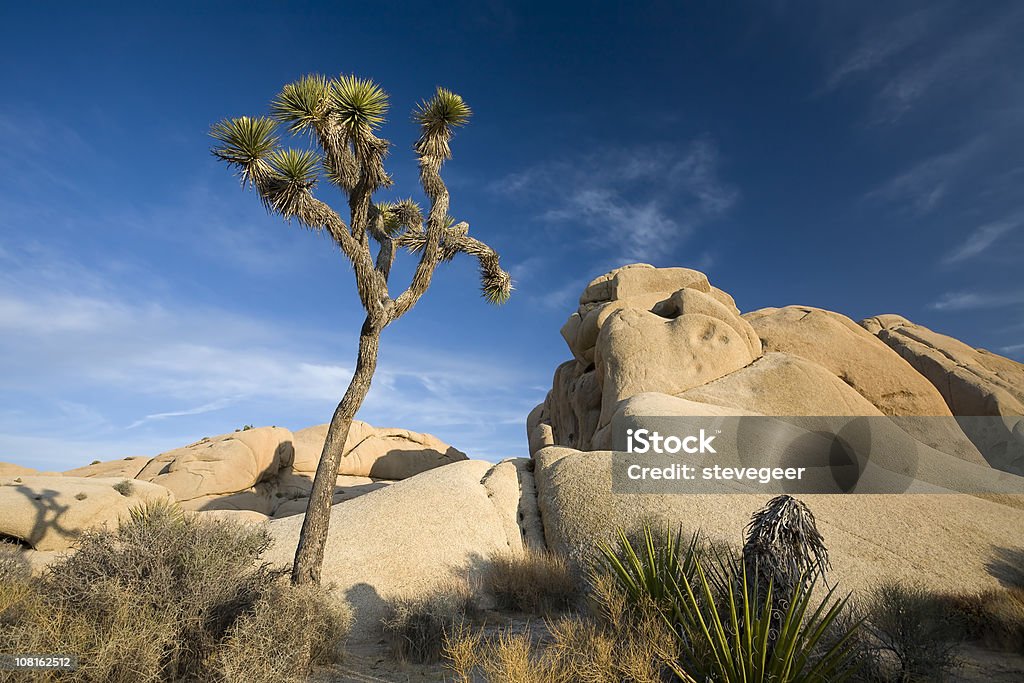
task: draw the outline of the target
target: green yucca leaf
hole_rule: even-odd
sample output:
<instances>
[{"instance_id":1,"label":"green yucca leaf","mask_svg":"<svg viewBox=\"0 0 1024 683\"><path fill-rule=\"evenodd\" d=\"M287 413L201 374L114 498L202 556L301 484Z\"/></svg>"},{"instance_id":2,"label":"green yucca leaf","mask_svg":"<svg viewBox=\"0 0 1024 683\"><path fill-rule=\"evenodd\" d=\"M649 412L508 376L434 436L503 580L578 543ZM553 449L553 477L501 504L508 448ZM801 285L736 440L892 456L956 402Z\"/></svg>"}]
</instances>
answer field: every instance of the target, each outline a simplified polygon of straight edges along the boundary
<instances>
[{"instance_id":1,"label":"green yucca leaf","mask_svg":"<svg viewBox=\"0 0 1024 683\"><path fill-rule=\"evenodd\" d=\"M272 102L270 106L273 117L279 121L288 124L289 132L296 133L306 130L322 120L326 114L330 103L331 87L330 82L324 76L311 74L285 86Z\"/></svg>"},{"instance_id":2,"label":"green yucca leaf","mask_svg":"<svg viewBox=\"0 0 1024 683\"><path fill-rule=\"evenodd\" d=\"M230 164L237 166L244 182L252 182L255 176L264 170L262 163L267 155L278 146L278 138L275 133L277 123L266 117L244 117L223 120L211 126L210 135L220 143L211 150L214 156Z\"/></svg>"},{"instance_id":3,"label":"green yucca leaf","mask_svg":"<svg viewBox=\"0 0 1024 683\"><path fill-rule=\"evenodd\" d=\"M277 150L268 157L267 161L276 173L284 180L292 184L309 187L316 182L320 161L320 157L314 152L307 150L286 149L288 150Z\"/></svg>"},{"instance_id":4,"label":"green yucca leaf","mask_svg":"<svg viewBox=\"0 0 1024 683\"><path fill-rule=\"evenodd\" d=\"M367 129L372 130L383 123L389 107L387 94L379 85L368 79L361 79L353 75L342 75L332 83L331 96L332 107L341 124L353 135Z\"/></svg>"},{"instance_id":5,"label":"green yucca leaf","mask_svg":"<svg viewBox=\"0 0 1024 683\"><path fill-rule=\"evenodd\" d=\"M433 132L442 129L462 126L467 123L472 113L469 107L458 94L443 88L438 87L433 97L420 103L416 108L413 115L415 121L427 132Z\"/></svg>"}]
</instances>

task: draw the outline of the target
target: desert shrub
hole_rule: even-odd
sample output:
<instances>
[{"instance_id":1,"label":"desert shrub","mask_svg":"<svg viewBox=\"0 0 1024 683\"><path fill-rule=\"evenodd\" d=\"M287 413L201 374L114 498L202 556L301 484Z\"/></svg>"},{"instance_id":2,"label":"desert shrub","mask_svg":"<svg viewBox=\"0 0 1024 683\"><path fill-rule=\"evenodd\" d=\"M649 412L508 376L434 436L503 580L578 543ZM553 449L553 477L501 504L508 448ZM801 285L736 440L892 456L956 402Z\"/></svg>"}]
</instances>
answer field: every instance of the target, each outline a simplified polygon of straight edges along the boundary
<instances>
[{"instance_id":1,"label":"desert shrub","mask_svg":"<svg viewBox=\"0 0 1024 683\"><path fill-rule=\"evenodd\" d=\"M394 654L402 660L424 664L440 661L446 637L464 628L466 622L474 618L477 611L476 598L467 582L463 580L452 580L425 594L414 596L399 596L388 601L386 615L382 622L382 628Z\"/></svg>"},{"instance_id":2,"label":"desert shrub","mask_svg":"<svg viewBox=\"0 0 1024 683\"><path fill-rule=\"evenodd\" d=\"M76 552L52 566L43 576L30 580L18 604L18 617L0 622L5 651L71 653L79 656L79 669L73 674L52 674L61 680L119 682L178 680L243 680L235 675L253 661L289 660L289 673L274 680L299 680L307 673L314 658L325 656L327 646L307 630L309 624L326 625L322 637L338 638L345 622L344 612L324 599L293 590L283 583L283 574L258 561L271 542L263 528L184 515L173 505L159 502L134 511L117 529L88 532L79 539ZM5 586L0 601L10 602ZM264 680L246 675L244 680Z\"/></svg>"},{"instance_id":3,"label":"desert shrub","mask_svg":"<svg viewBox=\"0 0 1024 683\"><path fill-rule=\"evenodd\" d=\"M351 616L346 606L334 602L334 597L317 587L295 587L279 582L258 600L251 611L238 619L228 632L226 640L212 658L212 666L220 675L225 683L277 683L281 681L306 681L310 664L331 664L341 660L340 644L344 639L351 624Z\"/></svg>"},{"instance_id":4,"label":"desert shrub","mask_svg":"<svg viewBox=\"0 0 1024 683\"><path fill-rule=\"evenodd\" d=\"M866 630L873 648L884 656L886 652L894 663L892 677L900 681L935 681L944 679L958 664L955 652L963 638L964 627L950 607L948 601L917 584L887 583L876 588L864 608Z\"/></svg>"},{"instance_id":5,"label":"desert shrub","mask_svg":"<svg viewBox=\"0 0 1024 683\"><path fill-rule=\"evenodd\" d=\"M132 495L134 491L134 485L130 479L124 479L113 485L114 490L115 490L122 495L127 497Z\"/></svg>"},{"instance_id":6,"label":"desert shrub","mask_svg":"<svg viewBox=\"0 0 1024 683\"><path fill-rule=\"evenodd\" d=\"M492 558L484 569L481 577L483 590L494 597L498 608L526 613L546 615L572 607L579 597L579 585L571 566L564 556L547 551L530 549L524 552L502 554Z\"/></svg>"},{"instance_id":7,"label":"desert shrub","mask_svg":"<svg viewBox=\"0 0 1024 683\"><path fill-rule=\"evenodd\" d=\"M966 637L972 640L979 641L987 647L1024 654L1024 588L1016 587L995 589L972 594L954 596L948 599L949 608L960 616Z\"/></svg>"}]
</instances>

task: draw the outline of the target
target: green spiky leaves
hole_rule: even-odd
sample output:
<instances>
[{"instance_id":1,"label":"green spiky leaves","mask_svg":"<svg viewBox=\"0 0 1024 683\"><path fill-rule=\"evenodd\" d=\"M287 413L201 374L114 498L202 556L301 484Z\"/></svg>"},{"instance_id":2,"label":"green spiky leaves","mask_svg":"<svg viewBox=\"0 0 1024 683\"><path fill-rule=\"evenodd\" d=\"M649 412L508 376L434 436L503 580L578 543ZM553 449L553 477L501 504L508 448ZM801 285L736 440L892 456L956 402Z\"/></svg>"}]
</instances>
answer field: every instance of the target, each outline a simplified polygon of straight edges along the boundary
<instances>
[{"instance_id":1,"label":"green spiky leaves","mask_svg":"<svg viewBox=\"0 0 1024 683\"><path fill-rule=\"evenodd\" d=\"M281 180L302 187L312 187L316 182L320 160L319 155L311 151L291 149L283 150L279 149L273 152L268 158L269 164Z\"/></svg>"},{"instance_id":2,"label":"green spiky leaves","mask_svg":"<svg viewBox=\"0 0 1024 683\"><path fill-rule=\"evenodd\" d=\"M359 78L353 75L343 75L332 82L331 97L332 107L340 123L354 136L366 131L375 129L383 123L389 107L387 94L382 88L371 80Z\"/></svg>"},{"instance_id":3,"label":"green spiky leaves","mask_svg":"<svg viewBox=\"0 0 1024 683\"><path fill-rule=\"evenodd\" d=\"M278 145L275 121L265 117L243 117L225 119L211 126L210 136L220 143L211 150L214 156L236 167L244 184L253 183L270 169L264 160Z\"/></svg>"},{"instance_id":4,"label":"green spiky leaves","mask_svg":"<svg viewBox=\"0 0 1024 683\"><path fill-rule=\"evenodd\" d=\"M413 117L420 127L420 136L414 146L419 159L421 184L428 197L436 200L446 189L440 177L440 166L447 160L451 158L450 141L454 127L464 125L469 119L472 112L460 96L446 89L438 87L433 97L420 103L414 111Z\"/></svg>"},{"instance_id":5,"label":"green spiky leaves","mask_svg":"<svg viewBox=\"0 0 1024 683\"><path fill-rule=\"evenodd\" d=\"M271 113L275 119L288 125L289 132L294 133L302 132L322 123L329 109L332 84L324 76L312 74L286 85L271 103Z\"/></svg>"},{"instance_id":6,"label":"green spiky leaves","mask_svg":"<svg viewBox=\"0 0 1024 683\"><path fill-rule=\"evenodd\" d=\"M492 270L481 265L481 292L483 297L490 303L496 305L501 305L506 303L511 297L513 286L511 276L506 272L498 268Z\"/></svg>"},{"instance_id":7,"label":"green spiky leaves","mask_svg":"<svg viewBox=\"0 0 1024 683\"><path fill-rule=\"evenodd\" d=\"M466 125L472 113L471 109L458 94L443 88L438 87L433 97L420 103L415 110L413 115L414 119L421 127L424 134L435 134L443 130Z\"/></svg>"}]
</instances>

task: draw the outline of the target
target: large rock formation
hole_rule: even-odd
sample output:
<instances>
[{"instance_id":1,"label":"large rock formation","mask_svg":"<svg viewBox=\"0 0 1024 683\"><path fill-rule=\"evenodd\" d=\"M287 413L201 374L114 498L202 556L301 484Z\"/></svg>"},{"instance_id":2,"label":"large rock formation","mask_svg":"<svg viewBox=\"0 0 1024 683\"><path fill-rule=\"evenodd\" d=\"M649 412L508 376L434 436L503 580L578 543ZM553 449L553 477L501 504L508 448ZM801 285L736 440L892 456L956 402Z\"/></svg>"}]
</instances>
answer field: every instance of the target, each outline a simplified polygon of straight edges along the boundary
<instances>
[{"instance_id":1,"label":"large rock formation","mask_svg":"<svg viewBox=\"0 0 1024 683\"><path fill-rule=\"evenodd\" d=\"M988 568L1001 549L1021 549L1024 510L969 495L936 492L936 494L902 494L800 495L812 510L830 553L833 569L829 577L838 580L841 590L869 589L881 581L889 579L923 582L935 589L955 591L994 588L999 584ZM760 493L703 494L668 495L612 493L611 456L610 452L583 452L550 446L538 452L536 476L540 508L548 546L581 560L593 551L595 539L609 539L618 527L631 528L645 521L668 524L687 535L699 529L713 541L742 546L742 533L752 514L772 496Z\"/></svg>"},{"instance_id":2,"label":"large rock formation","mask_svg":"<svg viewBox=\"0 0 1024 683\"><path fill-rule=\"evenodd\" d=\"M624 267L593 280L561 331L573 358L557 368L547 399L528 416L527 430L548 546L579 557L619 527L654 519L668 520L690 532L700 528L714 538L737 544L750 515L771 496L761 489L736 483L734 495L697 487L686 495L612 493L612 430L646 426L658 416L717 418L724 416L871 416L871 458L862 474L884 477L905 471L912 495L801 495L815 512L844 587L864 587L882 578L919 579L939 588L960 589L995 585L986 564L999 549L1021 547L1024 510L1023 460L1017 456L1024 447L1024 365L966 345L895 316L881 316L857 323L838 313L802 306L763 309L740 315L733 300L698 272L679 268L657 269L643 264ZM760 443L759 451L767 461L785 462L794 456L786 441ZM980 429L964 427L963 414L1000 418ZM813 441L820 433L811 428L803 436ZM1004 444L1005 454L987 447L992 443ZM956 494L965 490L999 493Z\"/></svg>"},{"instance_id":3,"label":"large rock formation","mask_svg":"<svg viewBox=\"0 0 1024 683\"><path fill-rule=\"evenodd\" d=\"M527 428L531 453L551 444L586 451L612 447L611 418L637 394L654 393L736 410L744 414L886 416L923 445L972 463L987 464L977 445L995 440L1024 442L1019 421L1013 421L1000 434L966 434L953 416L1018 416L1024 411L1024 366L892 316L870 318L859 325L841 314L804 306L764 309L740 315L732 297L713 287L703 273L683 268L658 269L642 263L617 269L592 281L580 296L580 304L561 330L574 359L558 366L547 399L529 415ZM1024 464L1014 453L987 463L1011 472L1024 473Z\"/></svg>"},{"instance_id":4,"label":"large rock formation","mask_svg":"<svg viewBox=\"0 0 1024 683\"><path fill-rule=\"evenodd\" d=\"M391 480L402 480L429 469L467 459L466 454L431 435L393 428L375 428L364 422L356 420L352 424L346 441L345 452L339 471L339 475ZM324 424L296 432L293 438L295 457L292 467L294 472L313 475L316 471L326 437L328 425Z\"/></svg>"},{"instance_id":5,"label":"large rock formation","mask_svg":"<svg viewBox=\"0 0 1024 683\"><path fill-rule=\"evenodd\" d=\"M198 442L152 457L133 457L96 463L64 472L66 477L134 479L156 484L170 490L183 509L197 511L241 511L263 515L264 519L304 513L329 425L324 424L294 432L278 427L254 428L202 439ZM393 428L376 428L360 421L354 421L348 437L333 500L335 504L356 497L433 468L467 459L466 455L431 435ZM0 463L0 475L61 475L57 473L42 473L14 464Z\"/></svg>"},{"instance_id":6,"label":"large rock formation","mask_svg":"<svg viewBox=\"0 0 1024 683\"><path fill-rule=\"evenodd\" d=\"M323 582L332 584L342 592L356 611L356 637L373 637L385 612L385 600L391 597L421 593L481 567L489 556L543 544L532 473L532 461L521 459L494 464L471 459L431 470L333 508L323 567ZM270 522L269 529L276 542L267 558L288 566L292 560L303 519L297 516Z\"/></svg>"}]
</instances>

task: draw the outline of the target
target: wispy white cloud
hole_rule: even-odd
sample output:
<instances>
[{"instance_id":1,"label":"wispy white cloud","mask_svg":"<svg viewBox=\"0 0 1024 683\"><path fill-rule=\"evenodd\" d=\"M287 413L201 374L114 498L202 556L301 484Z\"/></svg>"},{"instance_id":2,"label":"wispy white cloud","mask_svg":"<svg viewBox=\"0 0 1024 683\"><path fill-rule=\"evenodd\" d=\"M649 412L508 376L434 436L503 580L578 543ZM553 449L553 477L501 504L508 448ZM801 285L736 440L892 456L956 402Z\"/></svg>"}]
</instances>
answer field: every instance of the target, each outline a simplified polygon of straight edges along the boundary
<instances>
[{"instance_id":1,"label":"wispy white cloud","mask_svg":"<svg viewBox=\"0 0 1024 683\"><path fill-rule=\"evenodd\" d=\"M1024 291L1007 293L957 292L947 293L931 304L930 308L943 311L960 311L982 309L1000 308L1024 304Z\"/></svg>"},{"instance_id":2,"label":"wispy white cloud","mask_svg":"<svg viewBox=\"0 0 1024 683\"><path fill-rule=\"evenodd\" d=\"M68 468L82 463L75 454L89 453L90 459L154 453L195 441L196 431L225 431L265 414L265 421L297 428L327 420L348 384L356 337L338 329L358 329L357 320L331 319L340 328L326 329L311 321L257 318L159 293L117 289L103 275L57 253L40 251L27 255L22 249L0 273L0 459ZM484 354L424 346L419 339L409 342L397 328L384 339L378 372L360 418L376 424L431 432L477 457L520 455L521 425L533 403L522 399L541 378Z\"/></svg>"},{"instance_id":3,"label":"wispy white cloud","mask_svg":"<svg viewBox=\"0 0 1024 683\"><path fill-rule=\"evenodd\" d=\"M227 398L223 398L195 407L181 410L150 414L128 425L126 429L132 429L148 422L176 417L190 416L203 414L221 409L231 404L234 399Z\"/></svg>"},{"instance_id":4,"label":"wispy white cloud","mask_svg":"<svg viewBox=\"0 0 1024 683\"><path fill-rule=\"evenodd\" d=\"M582 230L582 236L588 244L619 265L633 261L648 261L676 249L702 225L723 215L735 204L739 196L737 189L720 178L720 158L716 147L710 140L701 138L682 148L646 147L601 150L574 159L543 163L506 177L492 185L492 190L514 198L525 198L546 208L538 212L539 217L549 222Z\"/></svg>"},{"instance_id":5,"label":"wispy white cloud","mask_svg":"<svg viewBox=\"0 0 1024 683\"><path fill-rule=\"evenodd\" d=\"M1024 215L1010 218L985 224L974 229L963 243L949 253L942 261L946 264L956 264L979 255L988 249L1000 238L1020 226L1024 221Z\"/></svg>"},{"instance_id":6,"label":"wispy white cloud","mask_svg":"<svg viewBox=\"0 0 1024 683\"><path fill-rule=\"evenodd\" d=\"M838 64L830 72L826 80L826 89L833 89L856 77L885 66L894 57L902 53L927 35L928 29L935 24L936 16L935 7L917 11L881 27L873 26L863 34L852 50L841 57Z\"/></svg>"},{"instance_id":7,"label":"wispy white cloud","mask_svg":"<svg viewBox=\"0 0 1024 683\"><path fill-rule=\"evenodd\" d=\"M828 70L824 86L826 92L857 82L869 84L874 90L872 116L875 123L893 124L928 101L973 91L980 86L992 91L1008 90L1015 77L1013 70L1000 68L1000 54L1018 39L1024 14L1019 5L1004 5L1002 10L991 8L966 20L956 4L938 1L911 13L895 15L871 11L869 20L862 21L854 42L832 59L834 66ZM836 21L844 33L849 33L848 21ZM833 43L844 44L846 35L837 35Z\"/></svg>"},{"instance_id":8,"label":"wispy white cloud","mask_svg":"<svg viewBox=\"0 0 1024 683\"><path fill-rule=\"evenodd\" d=\"M978 138L949 151L929 157L893 177L867 194L867 199L879 199L907 207L916 214L921 215L927 214L936 208L949 190L965 173L970 163L976 159L985 146L985 139Z\"/></svg>"}]
</instances>

